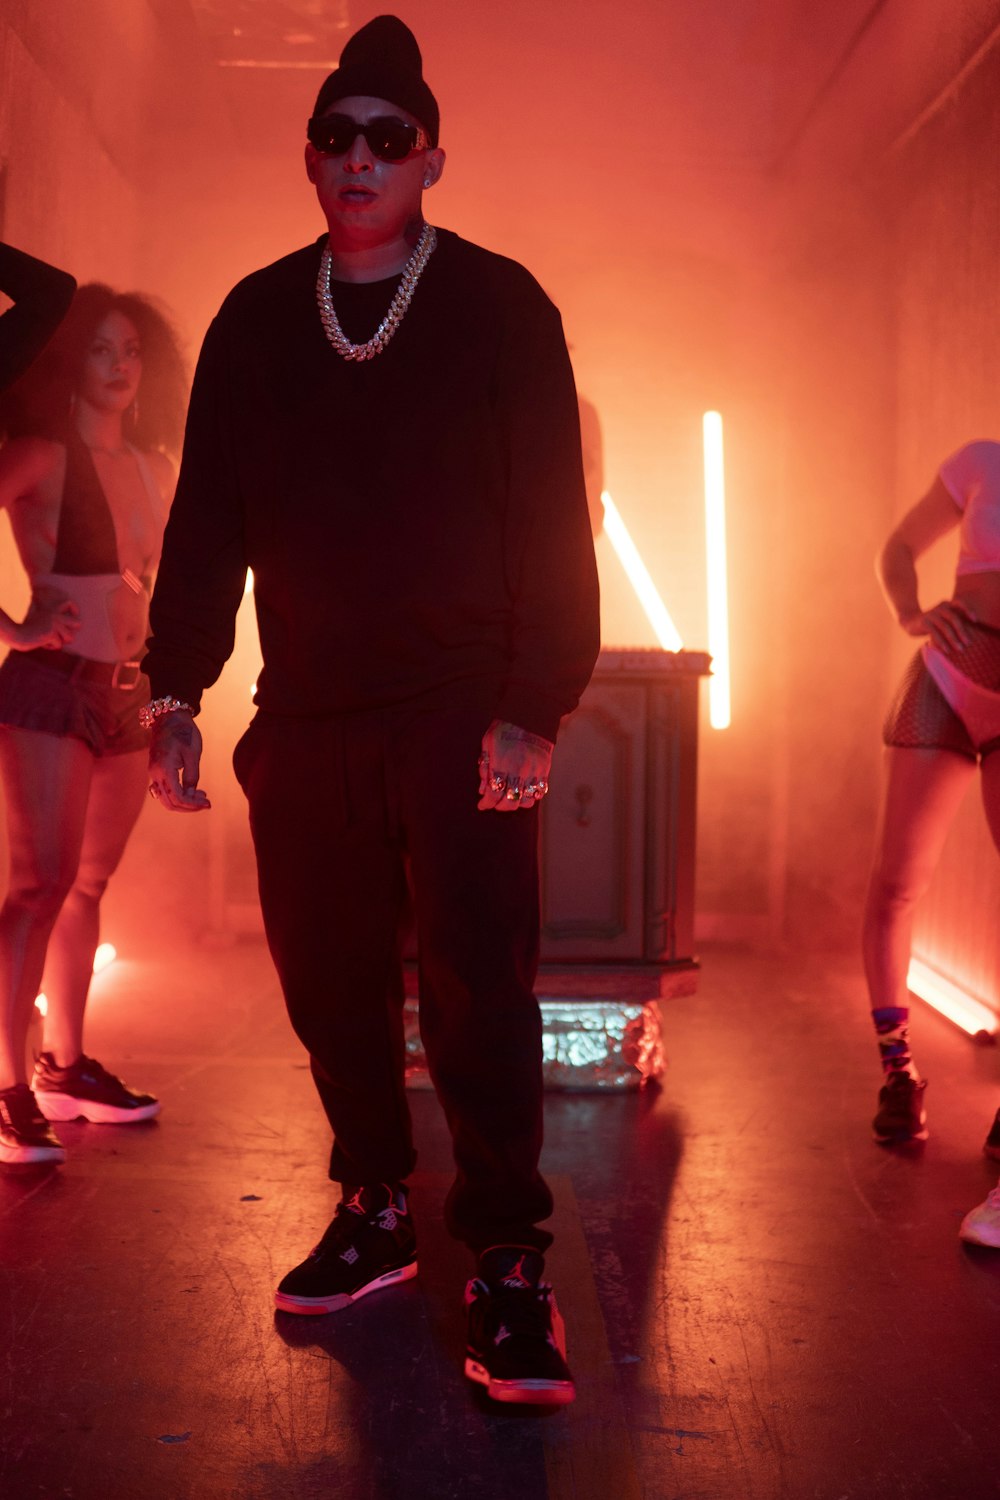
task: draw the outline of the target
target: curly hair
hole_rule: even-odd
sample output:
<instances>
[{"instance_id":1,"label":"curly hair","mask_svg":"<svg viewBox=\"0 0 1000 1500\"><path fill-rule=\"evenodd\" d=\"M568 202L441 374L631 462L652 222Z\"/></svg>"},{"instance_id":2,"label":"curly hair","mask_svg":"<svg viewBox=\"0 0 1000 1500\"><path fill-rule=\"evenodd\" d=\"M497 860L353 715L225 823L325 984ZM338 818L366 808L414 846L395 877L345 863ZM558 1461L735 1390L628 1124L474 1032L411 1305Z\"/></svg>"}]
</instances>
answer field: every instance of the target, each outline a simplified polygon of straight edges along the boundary
<instances>
[{"instance_id":1,"label":"curly hair","mask_svg":"<svg viewBox=\"0 0 1000 1500\"><path fill-rule=\"evenodd\" d=\"M139 335L143 364L139 397L134 421L126 417L126 435L137 447L179 453L187 401L187 373L176 335L164 311L151 298L135 293L118 293L100 282L78 287L67 315L41 356L21 378L0 396L0 434L8 438L30 435L65 441L73 402L87 351L99 325L110 312L118 311L134 324Z\"/></svg>"}]
</instances>

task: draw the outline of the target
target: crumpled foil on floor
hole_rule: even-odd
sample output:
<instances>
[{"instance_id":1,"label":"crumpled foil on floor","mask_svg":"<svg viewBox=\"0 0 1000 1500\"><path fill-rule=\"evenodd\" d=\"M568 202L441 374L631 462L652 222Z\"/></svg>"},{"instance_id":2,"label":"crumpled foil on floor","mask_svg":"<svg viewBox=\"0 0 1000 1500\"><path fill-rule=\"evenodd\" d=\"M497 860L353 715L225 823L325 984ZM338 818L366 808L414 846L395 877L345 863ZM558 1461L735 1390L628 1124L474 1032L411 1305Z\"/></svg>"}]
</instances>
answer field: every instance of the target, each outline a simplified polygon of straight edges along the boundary
<instances>
[{"instance_id":1,"label":"crumpled foil on floor","mask_svg":"<svg viewBox=\"0 0 1000 1500\"><path fill-rule=\"evenodd\" d=\"M656 1081L665 1069L658 1007L607 999L540 999L543 1025L543 1076L547 1089L565 1091L633 1090ZM419 1030L417 1000L407 999L404 1010L407 1087L431 1088Z\"/></svg>"}]
</instances>

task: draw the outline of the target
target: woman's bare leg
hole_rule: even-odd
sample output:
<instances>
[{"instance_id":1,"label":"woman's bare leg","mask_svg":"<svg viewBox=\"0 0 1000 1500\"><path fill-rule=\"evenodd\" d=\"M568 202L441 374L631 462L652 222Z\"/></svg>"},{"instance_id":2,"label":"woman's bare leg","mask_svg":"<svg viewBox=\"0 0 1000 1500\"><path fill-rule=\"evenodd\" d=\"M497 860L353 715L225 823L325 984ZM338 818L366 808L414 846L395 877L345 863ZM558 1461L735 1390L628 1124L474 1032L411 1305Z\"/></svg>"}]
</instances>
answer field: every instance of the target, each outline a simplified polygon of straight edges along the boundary
<instances>
[{"instance_id":1,"label":"woman's bare leg","mask_svg":"<svg viewBox=\"0 0 1000 1500\"><path fill-rule=\"evenodd\" d=\"M0 733L0 768L5 792L10 853L10 886L0 914L0 1088L26 1082L25 1049L33 1005L40 986L48 941L61 907L75 880L83 839L94 757L82 741L7 726Z\"/></svg>"},{"instance_id":2,"label":"woman's bare leg","mask_svg":"<svg viewBox=\"0 0 1000 1500\"><path fill-rule=\"evenodd\" d=\"M43 1032L42 1049L51 1053L57 1067L70 1067L82 1054L84 1016L99 935L100 903L109 880L120 861L143 804L147 786L147 754L144 750L94 761L84 832L76 877L64 901L49 939L44 972L44 985L48 1003Z\"/></svg>"},{"instance_id":3,"label":"woman's bare leg","mask_svg":"<svg viewBox=\"0 0 1000 1500\"><path fill-rule=\"evenodd\" d=\"M878 827L875 856L865 907L863 931L863 957L872 1010L908 1005L907 979L915 905L929 885L949 829L976 768L974 760L946 750L890 747L886 749L886 779Z\"/></svg>"}]
</instances>

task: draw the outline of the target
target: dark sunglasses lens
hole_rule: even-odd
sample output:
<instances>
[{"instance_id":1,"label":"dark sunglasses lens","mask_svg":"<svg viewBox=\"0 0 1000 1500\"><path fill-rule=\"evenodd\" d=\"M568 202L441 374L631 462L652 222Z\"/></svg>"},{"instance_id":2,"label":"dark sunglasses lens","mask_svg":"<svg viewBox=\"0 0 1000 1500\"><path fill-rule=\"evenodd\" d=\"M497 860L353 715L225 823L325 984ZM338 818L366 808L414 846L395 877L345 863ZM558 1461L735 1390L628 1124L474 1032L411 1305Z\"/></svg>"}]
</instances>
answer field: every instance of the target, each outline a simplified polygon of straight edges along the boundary
<instances>
[{"instance_id":1,"label":"dark sunglasses lens","mask_svg":"<svg viewBox=\"0 0 1000 1500\"><path fill-rule=\"evenodd\" d=\"M348 153L358 133L358 126L351 120L341 117L326 117L318 119L310 119L308 127L308 139L315 149L325 154L339 155Z\"/></svg>"},{"instance_id":2,"label":"dark sunglasses lens","mask_svg":"<svg viewBox=\"0 0 1000 1500\"><path fill-rule=\"evenodd\" d=\"M374 120L367 126L364 133L369 146L375 155L386 161L400 161L410 154L415 144L416 132L414 128L403 123L391 120Z\"/></svg>"}]
</instances>

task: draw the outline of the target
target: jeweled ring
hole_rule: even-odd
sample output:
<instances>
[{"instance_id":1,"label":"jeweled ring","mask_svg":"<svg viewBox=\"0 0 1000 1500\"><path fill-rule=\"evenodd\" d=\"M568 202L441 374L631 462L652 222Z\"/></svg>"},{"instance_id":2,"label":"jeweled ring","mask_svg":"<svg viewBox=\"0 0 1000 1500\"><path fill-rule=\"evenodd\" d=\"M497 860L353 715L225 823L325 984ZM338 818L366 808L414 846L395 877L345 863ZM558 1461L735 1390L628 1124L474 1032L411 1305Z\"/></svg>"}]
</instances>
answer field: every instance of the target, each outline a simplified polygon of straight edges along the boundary
<instances>
[{"instance_id":1,"label":"jeweled ring","mask_svg":"<svg viewBox=\"0 0 1000 1500\"><path fill-rule=\"evenodd\" d=\"M506 792L506 800L514 802L520 802L522 795L522 789L518 778L512 778Z\"/></svg>"},{"instance_id":2,"label":"jeweled ring","mask_svg":"<svg viewBox=\"0 0 1000 1500\"><path fill-rule=\"evenodd\" d=\"M507 779L505 775L501 774L493 774L489 780L489 786L492 791L499 792L503 790L507 783Z\"/></svg>"}]
</instances>

